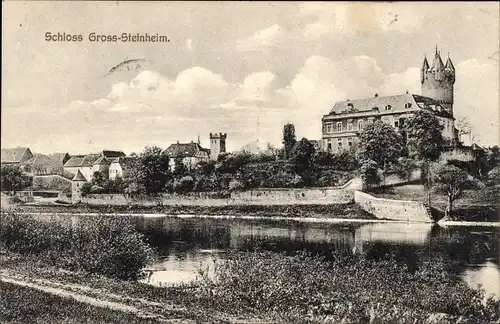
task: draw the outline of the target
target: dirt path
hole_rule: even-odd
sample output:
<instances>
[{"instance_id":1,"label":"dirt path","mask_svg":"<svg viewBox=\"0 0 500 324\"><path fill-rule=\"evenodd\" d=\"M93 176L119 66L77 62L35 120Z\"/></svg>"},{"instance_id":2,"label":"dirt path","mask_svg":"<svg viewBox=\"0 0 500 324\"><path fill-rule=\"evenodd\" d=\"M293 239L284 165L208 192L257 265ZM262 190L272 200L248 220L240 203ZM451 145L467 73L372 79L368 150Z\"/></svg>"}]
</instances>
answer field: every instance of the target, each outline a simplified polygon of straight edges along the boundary
<instances>
[{"instance_id":1,"label":"dirt path","mask_svg":"<svg viewBox=\"0 0 500 324\"><path fill-rule=\"evenodd\" d=\"M145 318L154 319L159 322L168 323L187 324L196 323L196 321L183 318L167 318L162 314L185 310L185 308L148 301L144 299L132 298L104 292L100 290L84 286L72 284L64 284L43 279L28 279L24 277L2 273L0 280L21 286L39 290L65 298L72 298L76 301L89 304L98 307L107 308L124 312L131 313L141 318Z\"/></svg>"}]
</instances>

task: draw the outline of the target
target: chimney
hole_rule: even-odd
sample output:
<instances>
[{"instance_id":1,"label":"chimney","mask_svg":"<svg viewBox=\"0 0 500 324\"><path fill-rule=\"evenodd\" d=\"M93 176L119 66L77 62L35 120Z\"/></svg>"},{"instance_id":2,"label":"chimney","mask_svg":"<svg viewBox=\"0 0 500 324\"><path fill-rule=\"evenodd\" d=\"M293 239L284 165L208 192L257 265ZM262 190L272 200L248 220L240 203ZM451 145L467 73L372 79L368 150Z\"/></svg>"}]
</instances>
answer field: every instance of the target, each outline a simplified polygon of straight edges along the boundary
<instances>
[{"instance_id":1,"label":"chimney","mask_svg":"<svg viewBox=\"0 0 500 324\"><path fill-rule=\"evenodd\" d=\"M379 96L378 93L375 93L374 97L377 98Z\"/></svg>"}]
</instances>

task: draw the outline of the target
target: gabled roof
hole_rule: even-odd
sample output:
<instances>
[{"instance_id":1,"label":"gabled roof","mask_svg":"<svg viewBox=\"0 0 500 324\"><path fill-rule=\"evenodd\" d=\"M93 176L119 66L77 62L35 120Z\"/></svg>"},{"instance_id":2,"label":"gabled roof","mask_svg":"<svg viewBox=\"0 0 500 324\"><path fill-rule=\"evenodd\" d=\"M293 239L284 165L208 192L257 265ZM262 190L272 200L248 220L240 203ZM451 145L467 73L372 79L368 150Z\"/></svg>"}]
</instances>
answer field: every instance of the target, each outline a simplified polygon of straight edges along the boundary
<instances>
[{"instance_id":1,"label":"gabled roof","mask_svg":"<svg viewBox=\"0 0 500 324\"><path fill-rule=\"evenodd\" d=\"M192 142L194 143L180 143L172 144L166 149L161 153L164 154L170 157L176 157L180 156L185 157L193 157L197 155L200 151L209 154L210 150L202 147L197 143Z\"/></svg>"},{"instance_id":2,"label":"gabled roof","mask_svg":"<svg viewBox=\"0 0 500 324\"><path fill-rule=\"evenodd\" d=\"M87 180L83 175L80 170L78 170L75 176L72 180L73 181L87 181Z\"/></svg>"},{"instance_id":3,"label":"gabled roof","mask_svg":"<svg viewBox=\"0 0 500 324\"><path fill-rule=\"evenodd\" d=\"M131 167L138 159L137 157L130 157L124 156L126 157L122 157L114 159L111 163L112 164L116 163L119 164L122 169L127 169Z\"/></svg>"},{"instance_id":4,"label":"gabled roof","mask_svg":"<svg viewBox=\"0 0 500 324\"><path fill-rule=\"evenodd\" d=\"M93 161L93 165L109 165L110 162L105 158L107 157L102 156L100 157L94 162Z\"/></svg>"},{"instance_id":5,"label":"gabled roof","mask_svg":"<svg viewBox=\"0 0 500 324\"><path fill-rule=\"evenodd\" d=\"M24 154L27 152L31 153L32 152L28 149L30 148L23 147L20 147L16 148L5 148L1 149L1 163L19 163L21 160Z\"/></svg>"},{"instance_id":6,"label":"gabled roof","mask_svg":"<svg viewBox=\"0 0 500 324\"><path fill-rule=\"evenodd\" d=\"M424 71L429 69L429 64L427 59L425 56L422 68L423 71L424 69Z\"/></svg>"},{"instance_id":7,"label":"gabled roof","mask_svg":"<svg viewBox=\"0 0 500 324\"><path fill-rule=\"evenodd\" d=\"M115 158L122 157L126 156L124 152L120 151L103 150L100 154L108 159L112 159Z\"/></svg>"},{"instance_id":8,"label":"gabled roof","mask_svg":"<svg viewBox=\"0 0 500 324\"><path fill-rule=\"evenodd\" d=\"M54 153L49 155L49 157L51 157L51 159L60 163L64 163L65 161L66 160L70 158L70 155L67 153Z\"/></svg>"},{"instance_id":9,"label":"gabled roof","mask_svg":"<svg viewBox=\"0 0 500 324\"><path fill-rule=\"evenodd\" d=\"M78 167L82 165L82 162L85 157L85 155L73 155L64 165L64 167Z\"/></svg>"},{"instance_id":10,"label":"gabled roof","mask_svg":"<svg viewBox=\"0 0 500 324\"><path fill-rule=\"evenodd\" d=\"M439 102L431 98L409 93L405 94L388 96L377 96L369 98L358 99L345 101L339 101L335 103L329 114L330 116L334 115L355 114L362 113L366 115L385 113L414 112L419 109L427 109L431 110L438 115L445 117L453 118L450 114L443 109ZM386 110L386 106L391 108Z\"/></svg>"}]
</instances>

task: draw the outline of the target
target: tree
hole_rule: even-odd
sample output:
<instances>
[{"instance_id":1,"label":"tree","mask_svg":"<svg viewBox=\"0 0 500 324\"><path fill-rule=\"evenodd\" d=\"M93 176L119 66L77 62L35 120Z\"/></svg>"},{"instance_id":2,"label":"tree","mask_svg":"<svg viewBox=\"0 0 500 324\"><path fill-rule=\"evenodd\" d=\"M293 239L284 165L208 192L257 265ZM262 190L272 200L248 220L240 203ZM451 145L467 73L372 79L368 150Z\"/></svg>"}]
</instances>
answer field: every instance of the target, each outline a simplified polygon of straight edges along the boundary
<instances>
[{"instance_id":1,"label":"tree","mask_svg":"<svg viewBox=\"0 0 500 324\"><path fill-rule=\"evenodd\" d=\"M97 171L93 173L92 184L102 187L105 187L105 183L109 178L109 174L106 172Z\"/></svg>"},{"instance_id":2,"label":"tree","mask_svg":"<svg viewBox=\"0 0 500 324\"><path fill-rule=\"evenodd\" d=\"M192 191L194 187L194 179L190 176L184 176L174 182L174 191L177 193L186 193Z\"/></svg>"},{"instance_id":3,"label":"tree","mask_svg":"<svg viewBox=\"0 0 500 324\"><path fill-rule=\"evenodd\" d=\"M462 195L464 190L471 187L474 183L469 178L467 173L458 167L446 164L437 164L432 168L433 182L433 189L438 192L446 193L448 203L446 211L447 216L451 216L454 201Z\"/></svg>"},{"instance_id":4,"label":"tree","mask_svg":"<svg viewBox=\"0 0 500 324\"><path fill-rule=\"evenodd\" d=\"M176 176L182 176L186 174L187 172L188 171L186 166L183 161L183 157L180 155L179 155L174 158L174 169L173 174Z\"/></svg>"},{"instance_id":5,"label":"tree","mask_svg":"<svg viewBox=\"0 0 500 324\"><path fill-rule=\"evenodd\" d=\"M31 186L32 178L23 173L18 166L1 166L1 180L0 182L2 191L19 191Z\"/></svg>"},{"instance_id":6,"label":"tree","mask_svg":"<svg viewBox=\"0 0 500 324\"><path fill-rule=\"evenodd\" d=\"M287 123L289 124L284 125L283 132L284 157L286 159L288 159L291 151L295 145L296 141L295 128L293 124Z\"/></svg>"},{"instance_id":7,"label":"tree","mask_svg":"<svg viewBox=\"0 0 500 324\"><path fill-rule=\"evenodd\" d=\"M392 126L385 123L379 120L365 126L359 137L360 145L359 156L359 160L371 160L377 163L378 167L385 169L386 164L396 163L398 158L401 156L403 142L401 137Z\"/></svg>"},{"instance_id":8,"label":"tree","mask_svg":"<svg viewBox=\"0 0 500 324\"><path fill-rule=\"evenodd\" d=\"M294 172L298 174L301 174L310 167L315 153L315 149L313 145L310 141L303 137L299 142L298 141L292 150L289 154L289 162L292 167Z\"/></svg>"},{"instance_id":9,"label":"tree","mask_svg":"<svg viewBox=\"0 0 500 324\"><path fill-rule=\"evenodd\" d=\"M137 184L144 187L145 190L148 194L161 192L170 177L169 164L169 160L168 156L164 155L159 147L154 146L152 147L146 147L139 157L139 162L136 167L140 168L136 174L138 177Z\"/></svg>"},{"instance_id":10,"label":"tree","mask_svg":"<svg viewBox=\"0 0 500 324\"><path fill-rule=\"evenodd\" d=\"M465 136L471 136L472 138L472 127L467 118L465 117L460 117L455 123L455 130L456 128L455 135L457 143L462 143L462 138Z\"/></svg>"},{"instance_id":11,"label":"tree","mask_svg":"<svg viewBox=\"0 0 500 324\"><path fill-rule=\"evenodd\" d=\"M398 176L406 181L410 181L411 175L416 166L414 160L409 158L402 157L398 159L398 163L394 166L394 170Z\"/></svg>"},{"instance_id":12,"label":"tree","mask_svg":"<svg viewBox=\"0 0 500 324\"><path fill-rule=\"evenodd\" d=\"M409 153L414 156L422 160L436 161L439 157L442 151L443 151L444 141L442 134L443 127L439 122L439 121L433 113L426 110L419 110L412 116L407 119L403 127L407 137L407 142Z\"/></svg>"},{"instance_id":13,"label":"tree","mask_svg":"<svg viewBox=\"0 0 500 324\"><path fill-rule=\"evenodd\" d=\"M362 161L361 162L361 166L360 171L363 187L366 189L368 189L375 185L379 184L382 180L379 173L378 163L372 160L364 160Z\"/></svg>"}]
</instances>

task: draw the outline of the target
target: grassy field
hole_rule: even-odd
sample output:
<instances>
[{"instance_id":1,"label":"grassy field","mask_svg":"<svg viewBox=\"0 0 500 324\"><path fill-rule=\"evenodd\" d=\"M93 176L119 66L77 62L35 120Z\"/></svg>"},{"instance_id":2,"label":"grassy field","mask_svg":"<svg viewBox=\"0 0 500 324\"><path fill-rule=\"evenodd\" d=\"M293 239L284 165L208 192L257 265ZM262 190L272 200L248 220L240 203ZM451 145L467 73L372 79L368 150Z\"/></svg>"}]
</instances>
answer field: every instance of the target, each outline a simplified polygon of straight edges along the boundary
<instances>
[{"instance_id":1,"label":"grassy field","mask_svg":"<svg viewBox=\"0 0 500 324\"><path fill-rule=\"evenodd\" d=\"M332 263L325 262L320 258L303 254L290 255L268 252L230 253L225 262L217 264L215 276L207 276L202 272L200 278L191 283L177 286L157 287L131 281L123 281L92 275L62 271L55 268L37 266L23 258L2 263L5 269L23 273L27 278L32 277L42 278L67 284L80 284L100 292L96 296L104 297L111 293L121 298L122 303L140 299L161 305L179 305L184 310L176 312L165 312L156 306L156 312L168 318L180 318L201 323L339 323L351 324L364 323L383 324L387 323L402 324L424 323L433 318L438 320L429 323L454 324L458 322L466 324L493 323L499 319L499 300L490 299L484 304L484 292L472 288L449 272L450 264L443 260L429 261L412 268L396 262L390 258L374 261L339 254ZM12 296L3 301L1 315L12 323L30 323L22 321L27 315L42 318L71 318L80 311L78 303L70 303L65 310L55 310L43 307L32 310L30 304L37 303L38 295L15 297L21 294L14 290L3 290ZM114 311L104 315L98 310L88 319L88 323L149 323L140 319L127 319L123 322ZM13 307L26 311L22 312L4 311ZM81 322L62 321L60 323L85 323Z\"/></svg>"},{"instance_id":2,"label":"grassy field","mask_svg":"<svg viewBox=\"0 0 500 324\"><path fill-rule=\"evenodd\" d=\"M17 324L21 323L26 324L32 323L43 324L56 324L60 323L69 324L86 324L90 323L99 324L112 323L151 324L160 322L153 319L148 319L140 318L132 314L94 306L76 301L70 298L59 297L39 290L20 286L0 281L0 323L5 324Z\"/></svg>"}]
</instances>

